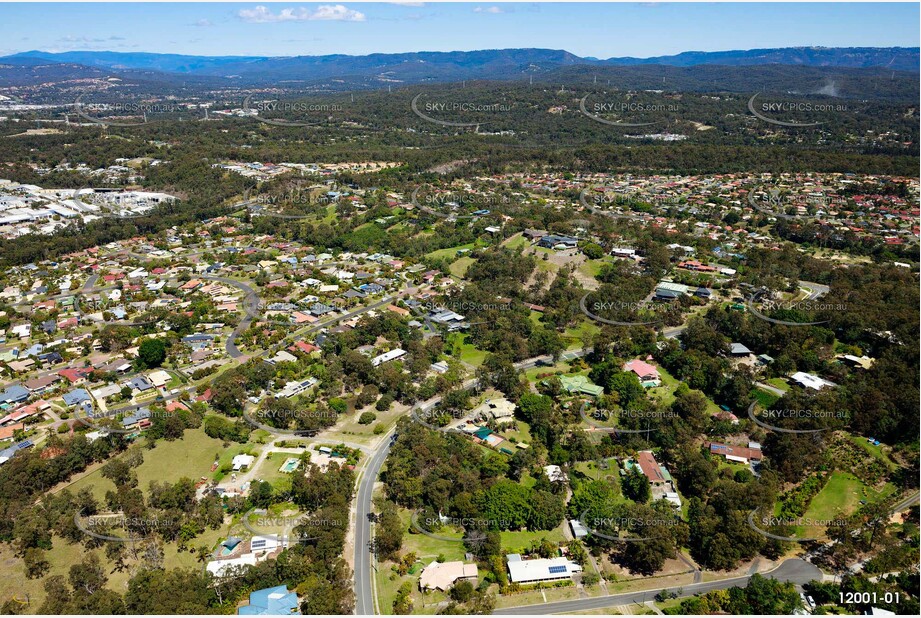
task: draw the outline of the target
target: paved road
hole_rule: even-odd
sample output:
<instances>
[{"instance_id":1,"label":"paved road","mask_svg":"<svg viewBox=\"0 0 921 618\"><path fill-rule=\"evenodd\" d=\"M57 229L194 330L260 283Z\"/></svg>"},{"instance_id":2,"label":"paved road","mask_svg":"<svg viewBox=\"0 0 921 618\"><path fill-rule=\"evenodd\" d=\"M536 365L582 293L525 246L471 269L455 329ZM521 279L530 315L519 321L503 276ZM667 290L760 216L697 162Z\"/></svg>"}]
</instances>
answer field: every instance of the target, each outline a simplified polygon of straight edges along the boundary
<instances>
[{"instance_id":1,"label":"paved road","mask_svg":"<svg viewBox=\"0 0 921 618\"><path fill-rule=\"evenodd\" d=\"M799 287L804 289L809 292L807 299L812 300L816 299L826 294L830 291L830 287L826 285L800 280L798 283Z\"/></svg>"},{"instance_id":2,"label":"paved road","mask_svg":"<svg viewBox=\"0 0 921 618\"><path fill-rule=\"evenodd\" d=\"M522 615L566 613L624 605L641 604L652 600L662 588L657 588L614 595L509 608L497 609L492 613L503 615ZM768 577L801 585L815 579L822 580L822 572L815 566L801 559L790 559L772 571L762 574ZM746 586L751 576L746 576L692 584L683 586L681 596L686 597L719 589L725 589L735 586Z\"/></svg>"},{"instance_id":3,"label":"paved road","mask_svg":"<svg viewBox=\"0 0 921 618\"><path fill-rule=\"evenodd\" d=\"M680 326L664 328L662 332L665 338L675 339L679 337L686 329L688 325L680 325Z\"/></svg>"},{"instance_id":4,"label":"paved road","mask_svg":"<svg viewBox=\"0 0 921 618\"><path fill-rule=\"evenodd\" d=\"M244 295L243 304L253 309L252 311L244 311L244 315L240 322L227 338L225 345L226 352L232 359L237 359L243 356L243 354L236 345L235 340L241 333L248 329L252 320L251 316L254 312L259 303L259 296L253 287L245 283L224 277L212 275L198 275L197 277L205 280L216 281L225 285L231 286L243 291Z\"/></svg>"},{"instance_id":5,"label":"paved road","mask_svg":"<svg viewBox=\"0 0 921 618\"><path fill-rule=\"evenodd\" d=\"M778 388L762 382L755 382L754 384L758 387L782 398L786 393L786 392Z\"/></svg>"},{"instance_id":6,"label":"paved road","mask_svg":"<svg viewBox=\"0 0 921 618\"><path fill-rule=\"evenodd\" d=\"M374 598L372 591L372 569L373 555L369 547L372 537L371 523L368 518L368 514L373 512L372 498L374 485L390 450L392 431L381 442L371 457L360 479L357 493L355 514L356 518L355 537L355 561L354 577L356 597L355 611L359 615L375 615Z\"/></svg>"}]
</instances>

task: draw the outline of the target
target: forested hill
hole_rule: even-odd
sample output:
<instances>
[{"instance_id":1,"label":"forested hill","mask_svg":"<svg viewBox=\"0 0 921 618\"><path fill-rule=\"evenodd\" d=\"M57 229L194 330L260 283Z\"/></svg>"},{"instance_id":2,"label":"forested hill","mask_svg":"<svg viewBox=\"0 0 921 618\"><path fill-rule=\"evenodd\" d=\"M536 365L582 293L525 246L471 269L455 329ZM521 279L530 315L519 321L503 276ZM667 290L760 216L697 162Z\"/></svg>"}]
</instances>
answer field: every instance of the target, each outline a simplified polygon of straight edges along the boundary
<instances>
[{"instance_id":1,"label":"forested hill","mask_svg":"<svg viewBox=\"0 0 921 618\"><path fill-rule=\"evenodd\" d=\"M160 74L163 82L177 81L180 76L193 76L240 85L293 80L308 83L334 81L345 86L455 81L468 79L543 79L566 67L601 69L612 67L634 68L639 66L680 67L746 66L803 67L849 69L880 69L918 73L919 48L795 48L713 52L686 52L677 55L643 59L630 57L603 59L580 57L564 50L526 48L512 49L442 52L417 52L397 54L298 56L285 57L233 56L214 57L167 54L78 51L57 53L30 51L0 58L0 81L27 69L34 70L38 61L44 61L43 67L55 63L65 65L77 75L90 69L132 73L138 71Z\"/></svg>"}]
</instances>

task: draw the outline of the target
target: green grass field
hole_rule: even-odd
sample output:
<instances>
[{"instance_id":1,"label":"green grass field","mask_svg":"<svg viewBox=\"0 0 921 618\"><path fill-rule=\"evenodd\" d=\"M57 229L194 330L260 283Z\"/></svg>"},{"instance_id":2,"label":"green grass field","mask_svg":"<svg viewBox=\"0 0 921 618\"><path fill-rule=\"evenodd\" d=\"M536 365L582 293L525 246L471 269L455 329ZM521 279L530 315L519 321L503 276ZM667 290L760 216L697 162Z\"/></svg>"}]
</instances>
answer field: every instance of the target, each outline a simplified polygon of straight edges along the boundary
<instances>
[{"instance_id":1,"label":"green grass field","mask_svg":"<svg viewBox=\"0 0 921 618\"><path fill-rule=\"evenodd\" d=\"M614 259L605 257L607 258L594 259L588 260L579 266L578 270L582 273L589 277L594 278L599 274L603 265L607 263L612 263Z\"/></svg>"},{"instance_id":2,"label":"green grass field","mask_svg":"<svg viewBox=\"0 0 921 618\"><path fill-rule=\"evenodd\" d=\"M649 389L646 393L652 398L658 398L664 405L671 405L675 399L674 393L682 382L675 378L666 370L662 367L658 366L660 376L662 384L661 386ZM721 412L720 408L711 400L707 398L707 413L712 415Z\"/></svg>"},{"instance_id":3,"label":"green grass field","mask_svg":"<svg viewBox=\"0 0 921 618\"><path fill-rule=\"evenodd\" d=\"M562 337L563 337L568 349L577 349L589 345L595 336L601 329L597 324L586 317L583 317L581 322L577 326L568 328L563 332Z\"/></svg>"},{"instance_id":4,"label":"green grass field","mask_svg":"<svg viewBox=\"0 0 921 618\"><path fill-rule=\"evenodd\" d=\"M463 278L467 270L476 260L473 258L465 256L458 259L449 266L449 272L456 277Z\"/></svg>"},{"instance_id":5,"label":"green grass field","mask_svg":"<svg viewBox=\"0 0 921 618\"><path fill-rule=\"evenodd\" d=\"M812 500L805 514L804 519L819 521L833 520L842 515L849 515L859 508L861 499L870 502L875 502L887 497L896 491L896 487L889 482L878 492L867 486L851 473L840 471L834 471L825 486ZM806 530L797 532L813 535L817 532L822 533L824 530Z\"/></svg>"},{"instance_id":6,"label":"green grass field","mask_svg":"<svg viewBox=\"0 0 921 618\"><path fill-rule=\"evenodd\" d=\"M783 378L778 377L765 380L765 383L785 392L790 389L788 382Z\"/></svg>"},{"instance_id":7,"label":"green grass field","mask_svg":"<svg viewBox=\"0 0 921 618\"><path fill-rule=\"evenodd\" d=\"M184 477L197 481L203 476L211 478L215 473L210 473L210 468L217 454L222 462L229 462L234 455L254 446L234 443L225 451L221 440L208 437L201 428L186 430L182 439L171 441L159 441L153 450L143 450L144 462L135 470L138 480L138 487L146 493L151 480L162 482L175 482ZM90 487L94 496L101 500L104 499L106 491L115 489L114 483L102 476L100 467L66 487L75 494L85 487Z\"/></svg>"},{"instance_id":8,"label":"green grass field","mask_svg":"<svg viewBox=\"0 0 921 618\"><path fill-rule=\"evenodd\" d=\"M257 469L254 477L272 484L276 491L283 492L290 490L292 481L293 474L304 474L304 469L302 465L292 473L281 472L279 469L288 458L297 458L298 454L274 452L266 457L261 463Z\"/></svg>"},{"instance_id":9,"label":"green grass field","mask_svg":"<svg viewBox=\"0 0 921 618\"><path fill-rule=\"evenodd\" d=\"M762 389L756 388L751 391L751 394L762 408L767 408L771 406L780 399L778 396Z\"/></svg>"},{"instance_id":10,"label":"green grass field","mask_svg":"<svg viewBox=\"0 0 921 618\"><path fill-rule=\"evenodd\" d=\"M455 352L454 356L464 362L474 366L478 366L482 364L488 352L476 348L473 344L467 342L469 335L457 333L453 333L447 337L447 341L449 348ZM459 357L457 353L459 350Z\"/></svg>"},{"instance_id":11,"label":"green grass field","mask_svg":"<svg viewBox=\"0 0 921 618\"><path fill-rule=\"evenodd\" d=\"M517 233L510 237L503 242L502 245L509 248L514 249L525 247L530 245L530 241L523 237L521 233Z\"/></svg>"},{"instance_id":12,"label":"green grass field","mask_svg":"<svg viewBox=\"0 0 921 618\"><path fill-rule=\"evenodd\" d=\"M562 543L565 539L562 527L566 525L565 521L560 526L553 530L529 532L531 531L503 532L500 533L502 547L510 549L513 553L525 551L534 542L540 542L543 538L555 543Z\"/></svg>"},{"instance_id":13,"label":"green grass field","mask_svg":"<svg viewBox=\"0 0 921 618\"><path fill-rule=\"evenodd\" d=\"M887 466L890 471L893 471L898 467L888 456L883 449L883 445L878 446L870 443L864 438L860 436L847 434L847 439L863 449L872 456Z\"/></svg>"},{"instance_id":14,"label":"green grass field","mask_svg":"<svg viewBox=\"0 0 921 618\"><path fill-rule=\"evenodd\" d=\"M400 518L408 532L404 534L403 541L402 553L415 552L420 559L426 564L440 555L444 555L447 561L464 560L465 551L462 540L463 535L448 528L443 528L434 534L445 539L434 538L419 532L411 524L412 511L400 508ZM424 522L420 522L420 526L424 526Z\"/></svg>"},{"instance_id":15,"label":"green grass field","mask_svg":"<svg viewBox=\"0 0 921 618\"><path fill-rule=\"evenodd\" d=\"M449 259L457 257L457 251L463 249L473 249L475 246L475 242L462 245L438 250L426 254L424 257L438 259Z\"/></svg>"}]
</instances>

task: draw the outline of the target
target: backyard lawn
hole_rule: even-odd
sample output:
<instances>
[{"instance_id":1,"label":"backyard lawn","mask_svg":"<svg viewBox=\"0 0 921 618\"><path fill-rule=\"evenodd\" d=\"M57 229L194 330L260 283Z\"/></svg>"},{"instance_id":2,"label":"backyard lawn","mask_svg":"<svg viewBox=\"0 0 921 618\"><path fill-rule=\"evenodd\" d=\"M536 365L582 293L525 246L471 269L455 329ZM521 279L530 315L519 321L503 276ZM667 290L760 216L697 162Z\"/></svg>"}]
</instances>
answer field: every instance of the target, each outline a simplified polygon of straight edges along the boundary
<instances>
[{"instance_id":1,"label":"backyard lawn","mask_svg":"<svg viewBox=\"0 0 921 618\"><path fill-rule=\"evenodd\" d=\"M449 266L450 273L456 277L463 278L468 268L476 261L474 258L465 256L458 259Z\"/></svg>"},{"instance_id":2,"label":"backyard lawn","mask_svg":"<svg viewBox=\"0 0 921 618\"><path fill-rule=\"evenodd\" d=\"M143 450L144 462L135 470L138 480L138 487L146 493L151 480L174 483L184 476L197 482L202 477L211 477L218 473L209 471L217 455L222 463L230 461L234 455L256 446L252 444L245 445L234 443L225 451L222 440L208 437L201 428L186 430L182 439L171 441L159 440L153 450ZM75 494L85 487L91 487L93 495L100 500L104 499L106 491L115 489L114 483L102 476L100 467L66 487Z\"/></svg>"},{"instance_id":3,"label":"backyard lawn","mask_svg":"<svg viewBox=\"0 0 921 618\"><path fill-rule=\"evenodd\" d=\"M454 333L448 336L449 349L452 351L455 358L459 357L461 361L477 367L482 364L488 352L476 348L473 344L467 342L469 336L465 334Z\"/></svg>"},{"instance_id":4,"label":"backyard lawn","mask_svg":"<svg viewBox=\"0 0 921 618\"><path fill-rule=\"evenodd\" d=\"M457 252L462 249L473 249L475 246L475 242L462 245L438 250L426 254L425 257L436 259L449 259L457 257Z\"/></svg>"},{"instance_id":5,"label":"backyard lawn","mask_svg":"<svg viewBox=\"0 0 921 618\"><path fill-rule=\"evenodd\" d=\"M848 515L854 512L860 505L861 500L874 502L890 495L895 491L895 487L888 483L879 492L867 486L851 473L840 471L835 471L825 486L813 499L804 517L815 520L831 520L842 514Z\"/></svg>"}]
</instances>

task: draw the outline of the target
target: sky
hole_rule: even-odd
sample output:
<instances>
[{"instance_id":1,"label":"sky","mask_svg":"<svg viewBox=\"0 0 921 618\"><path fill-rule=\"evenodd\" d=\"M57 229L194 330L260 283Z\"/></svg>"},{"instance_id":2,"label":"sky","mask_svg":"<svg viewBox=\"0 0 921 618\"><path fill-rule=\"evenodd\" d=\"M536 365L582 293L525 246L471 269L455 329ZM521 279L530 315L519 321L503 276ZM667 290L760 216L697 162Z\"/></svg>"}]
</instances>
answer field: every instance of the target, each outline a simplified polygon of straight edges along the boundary
<instances>
[{"instance_id":1,"label":"sky","mask_svg":"<svg viewBox=\"0 0 921 618\"><path fill-rule=\"evenodd\" d=\"M620 56L649 57L683 52L802 46L850 47L859 46L919 46L919 3L552 3L444 3L432 2L332 3L249 2L233 3L0 3L0 56L35 49L47 51L95 50L211 55L269 55L273 56L388 53L422 51L445 51L529 47L564 49L577 55L604 58Z\"/></svg>"}]
</instances>

